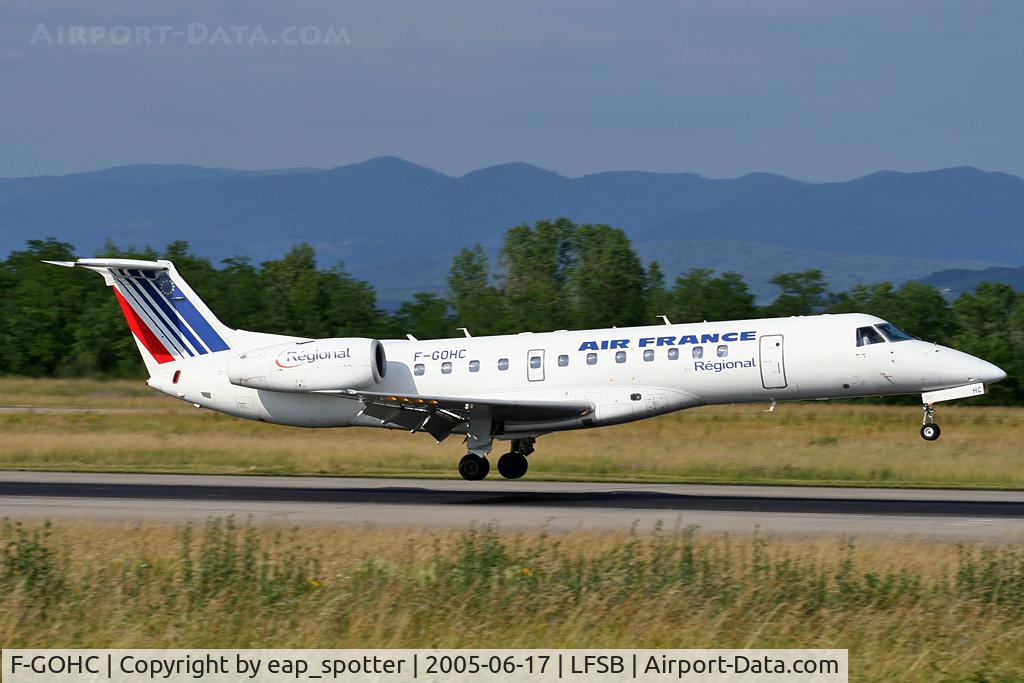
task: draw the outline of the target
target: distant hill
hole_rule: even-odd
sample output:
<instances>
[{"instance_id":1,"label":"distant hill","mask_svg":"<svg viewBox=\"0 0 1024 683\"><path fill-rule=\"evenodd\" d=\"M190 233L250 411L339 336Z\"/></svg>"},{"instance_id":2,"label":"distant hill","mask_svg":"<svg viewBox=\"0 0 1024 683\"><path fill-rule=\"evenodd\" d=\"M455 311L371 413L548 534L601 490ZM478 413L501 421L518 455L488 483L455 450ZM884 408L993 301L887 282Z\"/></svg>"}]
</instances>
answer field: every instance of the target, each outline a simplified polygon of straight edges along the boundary
<instances>
[{"instance_id":1,"label":"distant hill","mask_svg":"<svg viewBox=\"0 0 1024 683\"><path fill-rule=\"evenodd\" d=\"M951 298L967 291L972 291L980 282L994 282L1008 285L1019 291L1024 291L1024 267L1011 268L1006 266L981 269L950 269L940 271L919 279L925 283L931 285L947 293Z\"/></svg>"},{"instance_id":2,"label":"distant hill","mask_svg":"<svg viewBox=\"0 0 1024 683\"><path fill-rule=\"evenodd\" d=\"M664 259L667 272L697 264L746 273L757 291L766 293L762 274L821 266L836 284L884 278L899 281L950 268L977 268L1024 264L1024 179L961 167L917 173L882 172L842 183L809 183L769 174L752 174L733 179L711 179L688 173L607 172L572 178L522 163L502 164L454 177L390 156L330 169L288 169L255 172L181 165L137 165L69 175L0 179L0 254L23 246L26 239L52 235L75 244L81 254L89 255L109 237L121 245L163 245L175 239L187 239L198 253L217 259L244 254L258 260L274 258L302 239L314 245L325 263L343 259L353 273L376 284L385 300L403 296L411 289L442 289L446 263L458 248L478 242L494 249L509 225L565 215L579 222L606 222L626 229L646 257Z\"/></svg>"},{"instance_id":3,"label":"distant hill","mask_svg":"<svg viewBox=\"0 0 1024 683\"><path fill-rule=\"evenodd\" d=\"M671 242L639 242L634 245L644 261L658 260L665 272L675 274L696 267L709 268L719 271L733 270L743 275L760 303L766 303L778 295L778 290L767 281L774 275L783 271L798 271L818 268L824 272L832 289L836 291L846 290L859 283L871 283L885 281L900 282L913 279L923 279L948 262L944 260L898 256L858 255L807 249L797 249L756 242L732 241L681 241Z\"/></svg>"}]
</instances>

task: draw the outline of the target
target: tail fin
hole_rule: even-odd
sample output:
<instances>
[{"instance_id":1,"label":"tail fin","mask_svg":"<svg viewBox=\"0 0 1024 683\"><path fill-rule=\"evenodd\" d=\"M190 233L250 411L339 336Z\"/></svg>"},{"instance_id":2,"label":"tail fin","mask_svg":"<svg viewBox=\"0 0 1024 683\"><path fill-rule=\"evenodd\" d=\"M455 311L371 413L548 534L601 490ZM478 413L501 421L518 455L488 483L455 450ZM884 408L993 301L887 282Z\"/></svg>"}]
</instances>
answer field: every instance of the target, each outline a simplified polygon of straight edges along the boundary
<instances>
[{"instance_id":1,"label":"tail fin","mask_svg":"<svg viewBox=\"0 0 1024 683\"><path fill-rule=\"evenodd\" d=\"M47 263L68 267L82 267L102 274L107 285L112 287L151 376L167 363L182 361L228 350L233 331L223 324L180 276L170 261L147 261L128 259L81 259L73 262L47 261Z\"/></svg>"}]
</instances>

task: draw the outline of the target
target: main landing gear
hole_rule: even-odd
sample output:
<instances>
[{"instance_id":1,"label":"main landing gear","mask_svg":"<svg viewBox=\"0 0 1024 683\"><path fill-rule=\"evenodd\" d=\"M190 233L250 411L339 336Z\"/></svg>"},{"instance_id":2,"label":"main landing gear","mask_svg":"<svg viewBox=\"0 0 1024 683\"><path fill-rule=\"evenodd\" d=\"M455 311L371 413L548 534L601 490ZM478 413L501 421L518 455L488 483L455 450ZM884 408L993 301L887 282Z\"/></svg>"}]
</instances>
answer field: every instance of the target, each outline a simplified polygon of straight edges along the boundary
<instances>
[{"instance_id":1,"label":"main landing gear","mask_svg":"<svg viewBox=\"0 0 1024 683\"><path fill-rule=\"evenodd\" d=\"M934 419L934 407L930 404L924 404L924 415L920 432L923 439L927 441L935 441L941 436L941 429Z\"/></svg>"},{"instance_id":2,"label":"main landing gear","mask_svg":"<svg viewBox=\"0 0 1024 683\"><path fill-rule=\"evenodd\" d=\"M535 437L530 437L513 439L511 451L499 457L497 464L498 471L505 479L517 479L522 477L528 472L528 463L527 456L534 451ZM478 481L484 479L490 471L490 465L487 456L471 452L462 457L459 463L459 473L465 479L471 481Z\"/></svg>"},{"instance_id":3,"label":"main landing gear","mask_svg":"<svg viewBox=\"0 0 1024 683\"><path fill-rule=\"evenodd\" d=\"M519 439L512 439L512 450L500 457L497 464L499 473L506 479L517 479L522 477L527 473L528 467L527 456L534 451L533 445L536 440L532 437Z\"/></svg>"},{"instance_id":4,"label":"main landing gear","mask_svg":"<svg viewBox=\"0 0 1024 683\"><path fill-rule=\"evenodd\" d=\"M460 460L458 468L459 472L463 479L471 481L483 480L488 474L490 469L489 461L484 457L472 453L468 453Z\"/></svg>"}]
</instances>

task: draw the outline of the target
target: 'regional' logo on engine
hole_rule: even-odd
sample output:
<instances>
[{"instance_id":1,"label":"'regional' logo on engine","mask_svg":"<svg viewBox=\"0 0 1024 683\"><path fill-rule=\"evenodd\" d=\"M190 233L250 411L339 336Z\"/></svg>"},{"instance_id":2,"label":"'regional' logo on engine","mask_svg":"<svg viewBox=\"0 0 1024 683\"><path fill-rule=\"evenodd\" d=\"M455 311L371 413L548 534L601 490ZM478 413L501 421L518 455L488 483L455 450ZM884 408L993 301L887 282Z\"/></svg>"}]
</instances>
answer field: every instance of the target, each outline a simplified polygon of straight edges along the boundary
<instances>
[{"instance_id":1,"label":"'regional' logo on engine","mask_svg":"<svg viewBox=\"0 0 1024 683\"><path fill-rule=\"evenodd\" d=\"M326 360L347 359L351 357L350 347L343 350L289 349L281 352L275 360L275 364L279 367L285 369L293 368L315 363L322 360Z\"/></svg>"}]
</instances>

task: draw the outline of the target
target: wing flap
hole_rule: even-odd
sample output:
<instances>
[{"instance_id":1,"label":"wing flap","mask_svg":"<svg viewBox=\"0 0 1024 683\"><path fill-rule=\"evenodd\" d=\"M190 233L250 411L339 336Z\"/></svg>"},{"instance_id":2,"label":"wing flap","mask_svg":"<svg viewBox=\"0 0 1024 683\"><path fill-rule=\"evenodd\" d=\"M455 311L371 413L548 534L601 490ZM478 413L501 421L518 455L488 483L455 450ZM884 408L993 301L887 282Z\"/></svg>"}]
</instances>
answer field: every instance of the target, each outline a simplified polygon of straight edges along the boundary
<instances>
[{"instance_id":1,"label":"wing flap","mask_svg":"<svg viewBox=\"0 0 1024 683\"><path fill-rule=\"evenodd\" d=\"M365 413L386 421L383 409L389 408L412 409L430 412L444 411L467 420L470 413L476 411L487 411L495 419L528 422L539 422L569 419L590 414L595 408L590 401L568 400L562 401L503 399L487 397L459 397L388 393L353 390L322 392L362 400L367 407ZM380 411L381 417L369 411Z\"/></svg>"}]
</instances>

